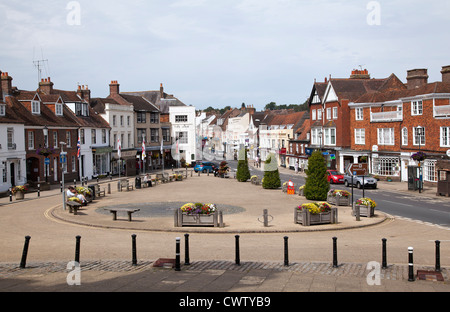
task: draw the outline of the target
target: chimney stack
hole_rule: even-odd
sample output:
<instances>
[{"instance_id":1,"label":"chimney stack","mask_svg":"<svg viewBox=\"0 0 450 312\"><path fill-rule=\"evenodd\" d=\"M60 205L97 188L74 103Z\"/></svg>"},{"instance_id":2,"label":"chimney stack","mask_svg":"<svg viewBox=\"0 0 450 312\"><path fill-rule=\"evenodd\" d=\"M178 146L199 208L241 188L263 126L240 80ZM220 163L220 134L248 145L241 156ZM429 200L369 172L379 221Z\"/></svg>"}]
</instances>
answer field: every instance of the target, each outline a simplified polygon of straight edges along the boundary
<instances>
[{"instance_id":1,"label":"chimney stack","mask_svg":"<svg viewBox=\"0 0 450 312\"><path fill-rule=\"evenodd\" d=\"M164 90L162 82L160 85L160 98L163 99L165 98L164 94Z\"/></svg>"},{"instance_id":2,"label":"chimney stack","mask_svg":"<svg viewBox=\"0 0 450 312\"><path fill-rule=\"evenodd\" d=\"M78 85L77 94L78 96L84 100L89 103L90 101L90 97L91 93L87 85L81 85L83 86Z\"/></svg>"},{"instance_id":3,"label":"chimney stack","mask_svg":"<svg viewBox=\"0 0 450 312\"><path fill-rule=\"evenodd\" d=\"M119 93L119 86L118 81L114 80L115 81L111 81L110 88L110 95L114 95L114 94L118 95Z\"/></svg>"},{"instance_id":4,"label":"chimney stack","mask_svg":"<svg viewBox=\"0 0 450 312\"><path fill-rule=\"evenodd\" d=\"M369 74L367 69L362 70L358 70L354 69L351 73L350 79L370 79L370 74Z\"/></svg>"},{"instance_id":5,"label":"chimney stack","mask_svg":"<svg viewBox=\"0 0 450 312\"><path fill-rule=\"evenodd\" d=\"M412 89L418 88L428 83L428 78L427 69L415 69L411 70L407 70L407 89L411 90Z\"/></svg>"},{"instance_id":6,"label":"chimney stack","mask_svg":"<svg viewBox=\"0 0 450 312\"><path fill-rule=\"evenodd\" d=\"M41 82L39 84L39 91L43 93L48 95L52 94L53 90L53 81L52 83L49 76L48 78L42 79L41 78Z\"/></svg>"},{"instance_id":7,"label":"chimney stack","mask_svg":"<svg viewBox=\"0 0 450 312\"><path fill-rule=\"evenodd\" d=\"M450 83L450 65L446 65L448 66L443 66L441 71L442 77L442 82L446 83Z\"/></svg>"},{"instance_id":8,"label":"chimney stack","mask_svg":"<svg viewBox=\"0 0 450 312\"><path fill-rule=\"evenodd\" d=\"M8 72L2 72L0 78L1 76L1 90L3 94L2 97L3 99L3 96L10 95L12 94L12 76L11 78L8 74Z\"/></svg>"}]
</instances>

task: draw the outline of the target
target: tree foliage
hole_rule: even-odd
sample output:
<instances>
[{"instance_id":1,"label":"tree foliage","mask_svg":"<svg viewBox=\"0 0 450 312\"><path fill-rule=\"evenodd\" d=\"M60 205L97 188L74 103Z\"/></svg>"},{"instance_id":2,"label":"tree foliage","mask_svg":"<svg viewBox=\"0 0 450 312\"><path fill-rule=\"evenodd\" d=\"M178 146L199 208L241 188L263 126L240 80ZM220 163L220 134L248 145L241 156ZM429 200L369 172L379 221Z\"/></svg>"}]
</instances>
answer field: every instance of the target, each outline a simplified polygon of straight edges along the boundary
<instances>
[{"instance_id":1,"label":"tree foliage","mask_svg":"<svg viewBox=\"0 0 450 312\"><path fill-rule=\"evenodd\" d=\"M239 151L238 165L237 168L236 179L241 182L245 182L250 179L250 172L248 166L247 154L247 150L248 149L244 148Z\"/></svg>"}]
</instances>

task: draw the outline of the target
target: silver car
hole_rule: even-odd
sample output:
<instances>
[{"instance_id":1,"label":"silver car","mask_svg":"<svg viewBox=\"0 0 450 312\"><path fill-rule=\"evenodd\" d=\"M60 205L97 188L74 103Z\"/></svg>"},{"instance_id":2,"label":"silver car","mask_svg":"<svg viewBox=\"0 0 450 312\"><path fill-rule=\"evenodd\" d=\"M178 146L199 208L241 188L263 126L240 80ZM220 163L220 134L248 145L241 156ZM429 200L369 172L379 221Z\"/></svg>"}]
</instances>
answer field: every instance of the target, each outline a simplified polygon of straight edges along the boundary
<instances>
[{"instance_id":1,"label":"silver car","mask_svg":"<svg viewBox=\"0 0 450 312\"><path fill-rule=\"evenodd\" d=\"M362 176L354 175L353 178L353 183L357 188L362 189L364 183L364 188L368 188L370 187L376 189L377 187L377 180L374 178L370 176ZM349 187L352 183L352 176L345 173L344 178L344 185Z\"/></svg>"}]
</instances>

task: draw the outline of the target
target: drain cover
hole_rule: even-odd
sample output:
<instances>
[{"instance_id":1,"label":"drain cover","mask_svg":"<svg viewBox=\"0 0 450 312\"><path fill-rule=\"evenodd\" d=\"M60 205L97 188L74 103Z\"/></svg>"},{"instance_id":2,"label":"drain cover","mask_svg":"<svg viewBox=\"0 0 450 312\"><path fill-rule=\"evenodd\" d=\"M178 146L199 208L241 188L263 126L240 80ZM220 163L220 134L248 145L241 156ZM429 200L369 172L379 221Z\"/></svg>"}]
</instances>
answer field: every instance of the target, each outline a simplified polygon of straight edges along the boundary
<instances>
[{"instance_id":1,"label":"drain cover","mask_svg":"<svg viewBox=\"0 0 450 312\"><path fill-rule=\"evenodd\" d=\"M441 273L436 271L432 271L418 270L417 272L417 276L419 280L436 281L444 281L444 279Z\"/></svg>"}]
</instances>

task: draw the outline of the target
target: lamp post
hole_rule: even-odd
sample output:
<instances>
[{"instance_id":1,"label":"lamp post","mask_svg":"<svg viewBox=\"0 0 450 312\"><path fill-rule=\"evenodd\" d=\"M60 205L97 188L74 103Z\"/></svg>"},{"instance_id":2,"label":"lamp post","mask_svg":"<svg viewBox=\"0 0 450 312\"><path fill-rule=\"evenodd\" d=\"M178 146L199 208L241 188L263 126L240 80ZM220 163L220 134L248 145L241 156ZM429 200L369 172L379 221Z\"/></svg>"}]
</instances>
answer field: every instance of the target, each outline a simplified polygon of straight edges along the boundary
<instances>
[{"instance_id":1,"label":"lamp post","mask_svg":"<svg viewBox=\"0 0 450 312\"><path fill-rule=\"evenodd\" d=\"M64 160L67 161L65 158L67 153L63 151L63 146L67 144L64 142L59 142L60 146L61 146L60 157L61 166L62 180L62 184L63 202L63 209L66 210L65 193L64 188Z\"/></svg>"},{"instance_id":2,"label":"lamp post","mask_svg":"<svg viewBox=\"0 0 450 312\"><path fill-rule=\"evenodd\" d=\"M416 128L419 146L419 152L420 154L421 145L421 141L423 128L420 126ZM418 163L419 169L419 193L421 193L422 185L422 174L421 161L419 158L419 165Z\"/></svg>"},{"instance_id":3,"label":"lamp post","mask_svg":"<svg viewBox=\"0 0 450 312\"><path fill-rule=\"evenodd\" d=\"M46 148L47 150L48 144L47 145L48 140L48 127L46 126L45 125L43 129L44 141L44 148ZM48 169L48 164L46 162L47 157L48 159L48 154L44 155L44 162L45 180L46 184L48 181L47 173Z\"/></svg>"}]
</instances>

